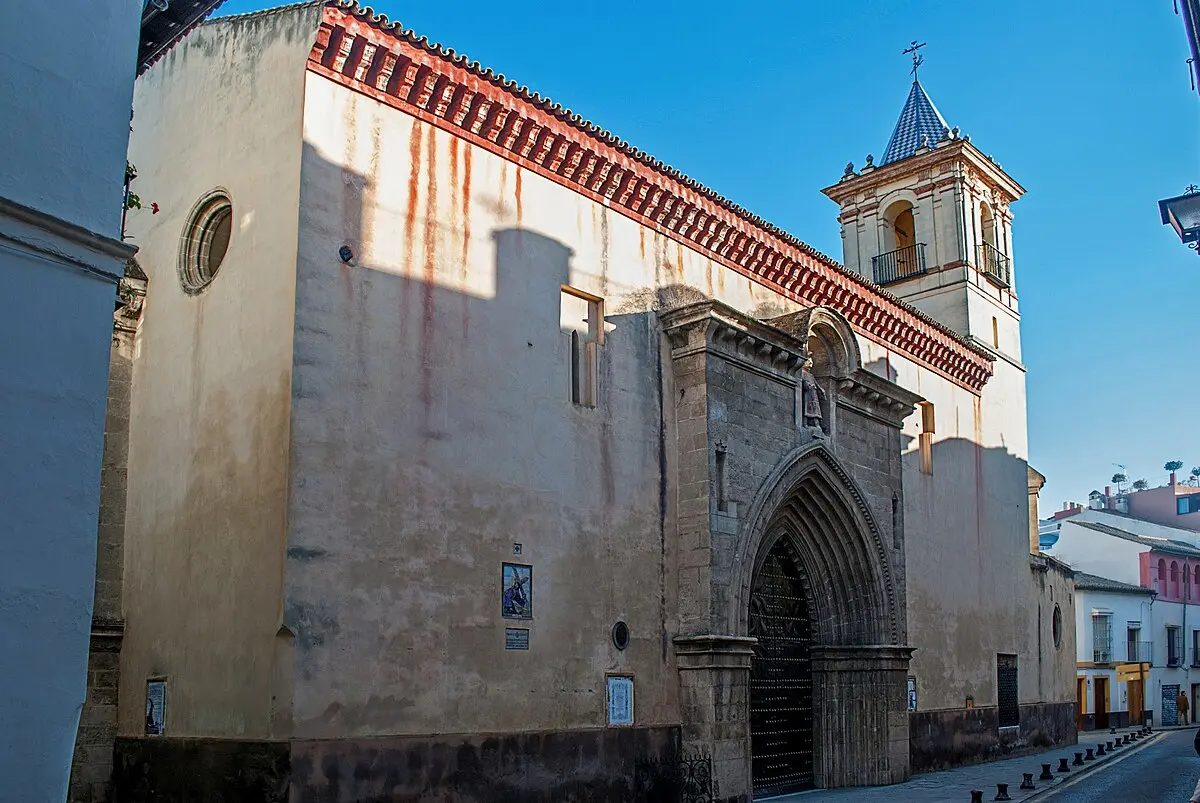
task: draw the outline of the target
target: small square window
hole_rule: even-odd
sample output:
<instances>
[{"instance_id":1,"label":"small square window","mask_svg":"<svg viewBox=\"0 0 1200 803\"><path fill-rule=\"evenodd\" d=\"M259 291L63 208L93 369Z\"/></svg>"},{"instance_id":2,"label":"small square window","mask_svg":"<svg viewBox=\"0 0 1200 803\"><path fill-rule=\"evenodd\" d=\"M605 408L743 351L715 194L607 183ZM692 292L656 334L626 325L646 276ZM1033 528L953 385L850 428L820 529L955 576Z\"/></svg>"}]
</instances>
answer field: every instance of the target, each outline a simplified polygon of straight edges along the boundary
<instances>
[{"instance_id":1,"label":"small square window","mask_svg":"<svg viewBox=\"0 0 1200 803\"><path fill-rule=\"evenodd\" d=\"M919 436L920 468L922 473L932 475L932 440L935 429L935 419L934 404L927 402L918 402L922 419L922 430Z\"/></svg>"}]
</instances>

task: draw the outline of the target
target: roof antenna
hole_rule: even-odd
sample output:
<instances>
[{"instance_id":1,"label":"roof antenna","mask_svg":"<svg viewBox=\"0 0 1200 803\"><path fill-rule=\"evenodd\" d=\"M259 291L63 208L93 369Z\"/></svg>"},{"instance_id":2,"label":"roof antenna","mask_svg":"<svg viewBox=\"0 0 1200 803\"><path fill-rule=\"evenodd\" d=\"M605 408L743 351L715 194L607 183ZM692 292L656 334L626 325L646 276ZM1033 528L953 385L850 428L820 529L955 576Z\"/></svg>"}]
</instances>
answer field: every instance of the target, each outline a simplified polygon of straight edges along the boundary
<instances>
[{"instance_id":1,"label":"roof antenna","mask_svg":"<svg viewBox=\"0 0 1200 803\"><path fill-rule=\"evenodd\" d=\"M910 47L903 50L903 55L912 54L913 64L911 72L914 78L914 83L917 82L917 73L918 69L923 63L923 57L918 53L919 49L925 47L927 43L923 42L919 43L915 40L913 40Z\"/></svg>"}]
</instances>

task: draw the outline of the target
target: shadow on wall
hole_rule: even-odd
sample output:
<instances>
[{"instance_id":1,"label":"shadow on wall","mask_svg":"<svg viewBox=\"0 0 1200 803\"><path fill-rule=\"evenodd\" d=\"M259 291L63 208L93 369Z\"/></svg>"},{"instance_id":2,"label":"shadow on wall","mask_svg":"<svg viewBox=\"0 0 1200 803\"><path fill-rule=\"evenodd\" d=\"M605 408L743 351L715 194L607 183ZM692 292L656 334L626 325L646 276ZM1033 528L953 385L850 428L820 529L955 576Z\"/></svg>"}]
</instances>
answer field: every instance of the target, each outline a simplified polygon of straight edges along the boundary
<instances>
[{"instance_id":1,"label":"shadow on wall","mask_svg":"<svg viewBox=\"0 0 1200 803\"><path fill-rule=\"evenodd\" d=\"M1030 564L1027 462L1002 447L986 448L966 438L950 437L932 444L930 475L922 471L919 445L903 455L905 506L906 570L910 640L917 649L911 670L918 683L918 709L910 715L911 761L915 773L1029 753L1076 741L1075 654L1072 642L1053 643L1051 618L1054 602ZM1011 673L1000 673L1000 663L1010 666L1009 656L1015 656L1017 687L1010 686Z\"/></svg>"},{"instance_id":2,"label":"shadow on wall","mask_svg":"<svg viewBox=\"0 0 1200 803\"><path fill-rule=\"evenodd\" d=\"M892 367L887 359L882 358L863 365L866 370L876 375L886 379L894 383L897 379L897 371Z\"/></svg>"},{"instance_id":3,"label":"shadow on wall","mask_svg":"<svg viewBox=\"0 0 1200 803\"><path fill-rule=\"evenodd\" d=\"M652 314L644 312L608 317L601 357L588 358L598 320L589 323L587 301L562 292L571 281L573 253L565 244L520 226L513 197L496 197L494 184L471 188L454 160L435 183L427 156L409 176L407 212L390 212L377 198L373 178L348 172L305 147L299 247L293 417L293 472L300 480L290 501L286 622L295 632L291 788L296 802L356 800L432 790L470 800L642 800L638 764L669 766L679 750L677 727L639 727L624 735L596 729L604 687L591 702L555 692L591 671L587 660L570 655L556 665L530 665L524 677L483 665L504 633L497 592L502 561L529 562L561 592L555 609L535 608L539 635L569 629L594 635L597 643L578 651L610 650L610 625L624 613L644 625L643 643L630 646L650 684L665 629L665 577L660 532L660 387L646 360L658 360L659 341ZM450 672L489 682L489 702L446 694L429 680ZM467 734L498 730L498 740L440 735L408 737L391 744L348 734L392 733ZM580 376L595 365L594 399ZM586 600L560 590L604 589ZM348 265L338 255L343 244L356 254ZM526 557L513 557L515 540L524 542ZM490 245L492 275L480 269ZM548 532L560 539L552 551L543 540Z\"/></svg>"},{"instance_id":4,"label":"shadow on wall","mask_svg":"<svg viewBox=\"0 0 1200 803\"><path fill-rule=\"evenodd\" d=\"M560 313L573 255L565 244L515 225L471 233L471 207L504 210L504 199L470 196L469 181L441 185L412 173L407 217L385 208L372 178L346 170L304 145L298 250L292 400L292 441L284 624L276 638L271 740L125 738L117 744L114 794L123 801L234 800L272 789L256 799L307 801L349 801L434 792L472 801L585 799L616 802L672 799L665 787L678 772L679 731L677 727L580 728L578 706L594 719L604 697L563 702L553 694L588 658L534 664L523 677L496 672L487 716L515 732L488 738L447 735L481 733L479 699L444 695L430 680L454 671L485 676L475 657L488 654L504 627L499 617L499 564L513 559L514 541L526 541L527 555L551 514L566 553L552 565L557 588L605 590L577 608L536 609L539 626L594 634L598 644L577 650L580 656L611 647L610 626L623 612L644 625L626 653L638 657L643 675L669 671L663 646L667 620L662 528L659 378L645 363L658 360L660 344L652 313L642 310L609 318L593 408L571 404L570 325ZM468 262L477 267L490 240L494 275L467 275ZM413 732L443 735L386 741L349 735ZM552 702L570 718L561 729L546 721ZM197 699L191 704L219 714L228 701ZM442 192L438 216L420 216ZM647 681L646 711L661 683ZM178 616L202 615L197 608L180 605ZM480 594L447 592L474 583ZM203 629L181 618L183 632Z\"/></svg>"}]
</instances>

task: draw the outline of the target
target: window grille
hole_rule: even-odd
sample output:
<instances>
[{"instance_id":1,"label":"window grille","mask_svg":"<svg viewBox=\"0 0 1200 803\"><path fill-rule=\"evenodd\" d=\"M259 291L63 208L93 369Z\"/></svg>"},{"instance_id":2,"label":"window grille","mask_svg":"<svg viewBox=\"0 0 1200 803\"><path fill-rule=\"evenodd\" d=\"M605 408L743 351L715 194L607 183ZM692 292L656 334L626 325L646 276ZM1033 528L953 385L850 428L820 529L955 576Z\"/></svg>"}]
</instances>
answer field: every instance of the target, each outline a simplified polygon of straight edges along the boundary
<instances>
[{"instance_id":1,"label":"window grille","mask_svg":"<svg viewBox=\"0 0 1200 803\"><path fill-rule=\"evenodd\" d=\"M997 659L997 683L999 711L999 727L1014 727L1020 725L1017 656L1015 655L998 654Z\"/></svg>"},{"instance_id":2,"label":"window grille","mask_svg":"<svg viewBox=\"0 0 1200 803\"><path fill-rule=\"evenodd\" d=\"M1112 663L1112 619L1110 615L1104 614L1095 614L1093 618L1093 663Z\"/></svg>"}]
</instances>

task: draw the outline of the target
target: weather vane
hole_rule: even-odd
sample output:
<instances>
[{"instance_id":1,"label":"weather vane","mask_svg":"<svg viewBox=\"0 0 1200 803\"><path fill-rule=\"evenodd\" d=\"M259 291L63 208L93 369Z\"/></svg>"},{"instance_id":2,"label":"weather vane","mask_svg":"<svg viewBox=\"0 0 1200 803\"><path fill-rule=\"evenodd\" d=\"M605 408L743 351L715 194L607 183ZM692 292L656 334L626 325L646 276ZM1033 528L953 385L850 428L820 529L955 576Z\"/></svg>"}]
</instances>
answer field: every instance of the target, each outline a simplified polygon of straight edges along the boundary
<instances>
[{"instance_id":1,"label":"weather vane","mask_svg":"<svg viewBox=\"0 0 1200 803\"><path fill-rule=\"evenodd\" d=\"M923 42L919 43L915 40L913 40L910 47L903 50L903 54L912 54L913 64L911 73L916 81L918 68L923 64L923 57L918 53L919 49L925 47L927 43Z\"/></svg>"}]
</instances>

